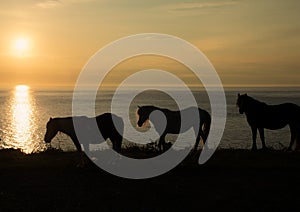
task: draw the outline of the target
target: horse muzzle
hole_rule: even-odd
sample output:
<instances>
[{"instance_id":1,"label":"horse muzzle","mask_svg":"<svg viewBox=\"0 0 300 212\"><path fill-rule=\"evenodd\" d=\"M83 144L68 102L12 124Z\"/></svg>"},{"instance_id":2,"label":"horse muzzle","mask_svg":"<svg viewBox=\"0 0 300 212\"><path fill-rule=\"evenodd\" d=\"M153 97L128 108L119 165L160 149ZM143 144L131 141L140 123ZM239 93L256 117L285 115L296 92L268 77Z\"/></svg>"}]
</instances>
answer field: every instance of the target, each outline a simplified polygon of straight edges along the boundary
<instances>
[{"instance_id":1,"label":"horse muzzle","mask_svg":"<svg viewBox=\"0 0 300 212\"><path fill-rule=\"evenodd\" d=\"M47 140L47 142L45 139L45 143L51 143L51 140Z\"/></svg>"},{"instance_id":2,"label":"horse muzzle","mask_svg":"<svg viewBox=\"0 0 300 212\"><path fill-rule=\"evenodd\" d=\"M44 138L45 143L50 143L51 141L51 139L48 139Z\"/></svg>"}]
</instances>

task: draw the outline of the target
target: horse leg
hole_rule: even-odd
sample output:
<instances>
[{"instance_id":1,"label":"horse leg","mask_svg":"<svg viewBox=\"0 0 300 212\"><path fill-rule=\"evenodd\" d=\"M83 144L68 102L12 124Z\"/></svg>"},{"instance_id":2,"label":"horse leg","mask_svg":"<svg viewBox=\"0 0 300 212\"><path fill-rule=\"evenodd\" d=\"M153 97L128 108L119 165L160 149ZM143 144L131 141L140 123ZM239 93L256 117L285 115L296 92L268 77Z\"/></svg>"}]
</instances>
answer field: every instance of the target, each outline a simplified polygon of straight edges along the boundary
<instances>
[{"instance_id":1,"label":"horse leg","mask_svg":"<svg viewBox=\"0 0 300 212\"><path fill-rule=\"evenodd\" d=\"M251 126L252 134L253 145L252 146L252 151L256 151L257 149L256 141L257 133L257 127Z\"/></svg>"},{"instance_id":2,"label":"horse leg","mask_svg":"<svg viewBox=\"0 0 300 212\"><path fill-rule=\"evenodd\" d=\"M200 142L201 138L202 138L204 144L205 144L205 140L203 131L200 129L198 133L194 147L193 152L196 152L197 150L197 148Z\"/></svg>"},{"instance_id":3,"label":"horse leg","mask_svg":"<svg viewBox=\"0 0 300 212\"><path fill-rule=\"evenodd\" d=\"M291 138L289 146L287 150L290 151L292 150L293 145L296 138L296 128L294 126L290 125Z\"/></svg>"},{"instance_id":4,"label":"horse leg","mask_svg":"<svg viewBox=\"0 0 300 212\"><path fill-rule=\"evenodd\" d=\"M110 138L112 145L112 149L116 151L117 151L117 147L115 138Z\"/></svg>"},{"instance_id":5,"label":"horse leg","mask_svg":"<svg viewBox=\"0 0 300 212\"><path fill-rule=\"evenodd\" d=\"M76 136L72 136L71 138L78 152L82 152L82 148L81 145Z\"/></svg>"},{"instance_id":6,"label":"horse leg","mask_svg":"<svg viewBox=\"0 0 300 212\"><path fill-rule=\"evenodd\" d=\"M258 128L260 136L260 137L262 144L262 149L265 150L267 149L265 142L264 129L265 128Z\"/></svg>"},{"instance_id":7,"label":"horse leg","mask_svg":"<svg viewBox=\"0 0 300 212\"><path fill-rule=\"evenodd\" d=\"M78 153L79 151L80 155L80 159L77 165L77 167L82 168L86 166L87 162L85 155L85 154L82 150L81 144L80 143L76 136L71 136L71 138L73 142L76 147ZM84 151L88 151L88 146L84 145Z\"/></svg>"},{"instance_id":8,"label":"horse leg","mask_svg":"<svg viewBox=\"0 0 300 212\"><path fill-rule=\"evenodd\" d=\"M122 136L118 135L120 136L117 136L115 143L116 141L116 151L119 152L121 151L122 141L123 140Z\"/></svg>"},{"instance_id":9,"label":"horse leg","mask_svg":"<svg viewBox=\"0 0 300 212\"><path fill-rule=\"evenodd\" d=\"M111 141L113 146L113 150L117 151L115 152L120 152L122 143L122 136L118 135L120 136L114 136L110 138Z\"/></svg>"},{"instance_id":10,"label":"horse leg","mask_svg":"<svg viewBox=\"0 0 300 212\"><path fill-rule=\"evenodd\" d=\"M160 151L165 150L165 138L166 134L164 134L160 137L159 142L159 149Z\"/></svg>"},{"instance_id":11,"label":"horse leg","mask_svg":"<svg viewBox=\"0 0 300 212\"><path fill-rule=\"evenodd\" d=\"M201 129L202 134L201 135L204 145L205 144L208 137L209 132L207 131L202 131Z\"/></svg>"},{"instance_id":12,"label":"horse leg","mask_svg":"<svg viewBox=\"0 0 300 212\"><path fill-rule=\"evenodd\" d=\"M295 147L295 151L299 151L300 149L300 137L299 133L300 133L298 128L295 134L295 140L296 144Z\"/></svg>"}]
</instances>

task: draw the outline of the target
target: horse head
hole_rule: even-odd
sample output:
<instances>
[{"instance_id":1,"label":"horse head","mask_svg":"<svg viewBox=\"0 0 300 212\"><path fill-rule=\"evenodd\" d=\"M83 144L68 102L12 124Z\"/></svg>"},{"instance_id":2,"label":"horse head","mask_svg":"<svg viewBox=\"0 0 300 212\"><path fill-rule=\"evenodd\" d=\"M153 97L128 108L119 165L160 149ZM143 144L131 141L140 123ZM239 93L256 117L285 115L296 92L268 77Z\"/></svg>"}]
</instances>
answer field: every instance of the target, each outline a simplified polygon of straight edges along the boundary
<instances>
[{"instance_id":1,"label":"horse head","mask_svg":"<svg viewBox=\"0 0 300 212\"><path fill-rule=\"evenodd\" d=\"M236 104L239 109L239 113L242 114L245 112L245 107L247 106L245 106L248 96L247 94L240 95L238 92L237 104L236 102Z\"/></svg>"},{"instance_id":2,"label":"horse head","mask_svg":"<svg viewBox=\"0 0 300 212\"><path fill-rule=\"evenodd\" d=\"M149 119L149 116L154 109L155 111L155 107L153 106L138 106L137 114L138 116L138 120L137 125L140 127L142 127L145 122Z\"/></svg>"},{"instance_id":3,"label":"horse head","mask_svg":"<svg viewBox=\"0 0 300 212\"><path fill-rule=\"evenodd\" d=\"M57 126L56 125L56 121L55 123L54 119L50 118L48 122L47 121L46 129L46 133L44 139L44 140L46 143L50 143L53 138L58 132Z\"/></svg>"}]
</instances>

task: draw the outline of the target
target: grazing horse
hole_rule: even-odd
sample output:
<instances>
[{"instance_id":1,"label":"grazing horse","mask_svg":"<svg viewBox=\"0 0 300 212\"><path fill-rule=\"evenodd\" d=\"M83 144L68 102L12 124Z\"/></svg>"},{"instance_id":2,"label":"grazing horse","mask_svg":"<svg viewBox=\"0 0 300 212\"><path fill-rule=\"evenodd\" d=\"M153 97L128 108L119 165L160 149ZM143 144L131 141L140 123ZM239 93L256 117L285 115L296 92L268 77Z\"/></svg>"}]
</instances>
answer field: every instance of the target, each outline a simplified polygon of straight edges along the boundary
<instances>
[{"instance_id":1,"label":"grazing horse","mask_svg":"<svg viewBox=\"0 0 300 212\"><path fill-rule=\"evenodd\" d=\"M291 134L291 138L288 150L291 150L295 140L297 139L298 135L300 119L300 108L298 105L291 103L287 103L276 105L268 105L255 99L251 97L246 94L242 95L238 94L237 103L239 110L240 114L246 113L247 121L251 128L252 132L252 137L253 141L252 150L257 150L256 141L257 134L257 130L259 131L260 137L262 144L262 148L265 149L267 148L265 142L264 132L264 128L272 130L280 129L288 125L290 129Z\"/></svg>"},{"instance_id":2,"label":"grazing horse","mask_svg":"<svg viewBox=\"0 0 300 212\"><path fill-rule=\"evenodd\" d=\"M60 132L69 135L76 147L77 151L81 152L82 150L81 145L76 135L74 127L73 120L74 118L79 123L83 130L86 130L85 134L89 134L89 143L91 138L93 140L93 133L90 129L90 125L93 118L90 118L83 116L79 117L75 117L57 118L50 118L46 126L47 130L44 139L45 143L50 143L57 133ZM122 118L110 113L105 113L96 117L95 116L98 128L104 140L110 139L113 145L113 149L118 152L121 150L122 138L123 140L122 134L124 133L119 133L114 124L113 119L119 127L120 131L124 132L123 131L124 126ZM92 141L96 143L97 141ZM97 142L102 142L101 140ZM87 150L87 147L84 148Z\"/></svg>"},{"instance_id":3,"label":"grazing horse","mask_svg":"<svg viewBox=\"0 0 300 212\"><path fill-rule=\"evenodd\" d=\"M208 136L209 130L210 130L211 118L210 114L206 111L202 109L194 107L190 107L185 109L181 111L172 111L168 109L164 109L153 106L139 106L137 112L139 118L137 124L140 128L148 120L150 120L154 127L157 132L159 133L160 137L159 142L159 146L160 150L164 150L168 147L165 142L165 137L167 133L173 134L177 134L185 132L193 126L195 133L197 132L196 142L194 147L194 151L196 151L201 137L204 144ZM153 111L159 111L163 113L166 118L166 121L164 130L163 132L160 128L162 124L160 117L150 116ZM200 117L192 116L196 113L194 112L198 112ZM185 116L181 118L181 114ZM182 126L182 120L184 126ZM180 128L183 127L183 129Z\"/></svg>"}]
</instances>

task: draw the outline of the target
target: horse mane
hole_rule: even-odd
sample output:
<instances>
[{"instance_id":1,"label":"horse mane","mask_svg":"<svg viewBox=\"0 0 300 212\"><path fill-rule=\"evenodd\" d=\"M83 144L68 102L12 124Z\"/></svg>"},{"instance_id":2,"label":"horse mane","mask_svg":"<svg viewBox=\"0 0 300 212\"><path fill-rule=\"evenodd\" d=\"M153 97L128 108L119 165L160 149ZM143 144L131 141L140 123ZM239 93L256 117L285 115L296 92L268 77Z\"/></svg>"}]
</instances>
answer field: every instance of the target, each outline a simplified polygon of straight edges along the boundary
<instances>
[{"instance_id":1,"label":"horse mane","mask_svg":"<svg viewBox=\"0 0 300 212\"><path fill-rule=\"evenodd\" d=\"M253 97L246 95L244 96L247 97L247 102L253 105L268 105L266 103L253 98Z\"/></svg>"},{"instance_id":2,"label":"horse mane","mask_svg":"<svg viewBox=\"0 0 300 212\"><path fill-rule=\"evenodd\" d=\"M172 111L166 108L162 108L152 105L146 105L141 107L142 108L148 109L152 111L155 110L159 110L167 112L168 112Z\"/></svg>"},{"instance_id":3,"label":"horse mane","mask_svg":"<svg viewBox=\"0 0 300 212\"><path fill-rule=\"evenodd\" d=\"M86 116L73 116L75 117L70 116L68 117L60 117L50 118L53 120L69 120L78 119L89 118Z\"/></svg>"}]
</instances>

